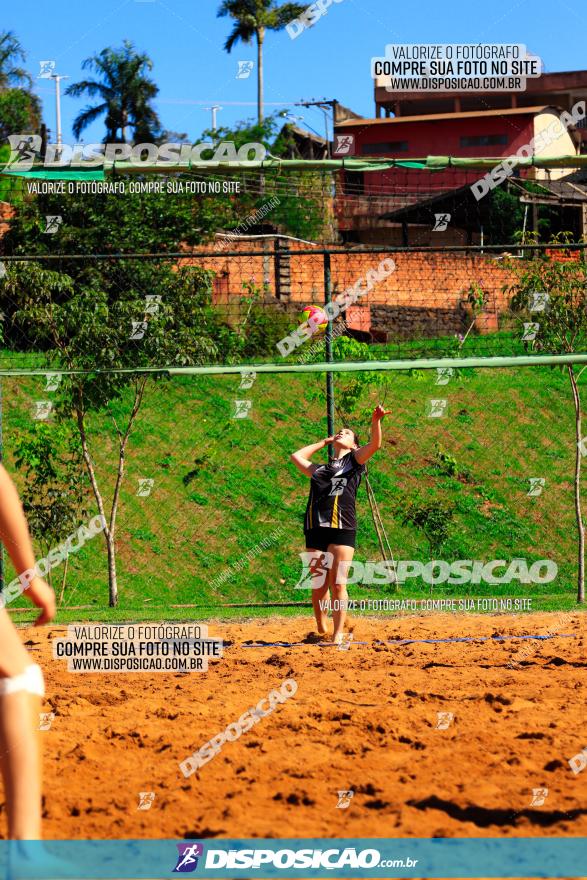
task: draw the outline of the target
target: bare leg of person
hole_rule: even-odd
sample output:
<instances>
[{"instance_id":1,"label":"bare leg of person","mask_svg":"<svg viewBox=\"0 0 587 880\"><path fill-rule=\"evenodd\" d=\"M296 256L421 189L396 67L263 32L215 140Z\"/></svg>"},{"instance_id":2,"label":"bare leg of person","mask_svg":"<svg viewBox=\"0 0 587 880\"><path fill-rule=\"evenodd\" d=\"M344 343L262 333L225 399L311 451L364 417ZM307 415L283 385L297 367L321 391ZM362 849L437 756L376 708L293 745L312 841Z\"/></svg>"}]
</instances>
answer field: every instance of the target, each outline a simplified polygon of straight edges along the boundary
<instances>
[{"instance_id":1,"label":"bare leg of person","mask_svg":"<svg viewBox=\"0 0 587 880\"><path fill-rule=\"evenodd\" d=\"M330 589L332 600L334 627L333 641L340 642L344 631L348 603L347 580L348 569L354 555L354 547L333 544L328 547L329 552L333 554L332 568L330 572Z\"/></svg>"},{"instance_id":2,"label":"bare leg of person","mask_svg":"<svg viewBox=\"0 0 587 880\"><path fill-rule=\"evenodd\" d=\"M41 699L25 691L20 691L0 697L0 767L5 787L8 822L8 834L11 839L30 840L41 840L41 765L38 729Z\"/></svg>"},{"instance_id":3,"label":"bare leg of person","mask_svg":"<svg viewBox=\"0 0 587 880\"><path fill-rule=\"evenodd\" d=\"M318 634L323 635L327 634L328 624L328 616L325 604L328 593L328 588L327 575L330 571L326 572L324 565L324 552L313 549L308 549L307 552L313 555L310 565L310 569L312 572L312 603Z\"/></svg>"},{"instance_id":4,"label":"bare leg of person","mask_svg":"<svg viewBox=\"0 0 587 880\"><path fill-rule=\"evenodd\" d=\"M0 695L0 769L4 782L8 823L9 838L25 840L39 840L41 836L41 765L38 728L41 698L25 690ZM5 609L0 609L0 691L8 680L21 675L32 665L30 656L24 647Z\"/></svg>"}]
</instances>

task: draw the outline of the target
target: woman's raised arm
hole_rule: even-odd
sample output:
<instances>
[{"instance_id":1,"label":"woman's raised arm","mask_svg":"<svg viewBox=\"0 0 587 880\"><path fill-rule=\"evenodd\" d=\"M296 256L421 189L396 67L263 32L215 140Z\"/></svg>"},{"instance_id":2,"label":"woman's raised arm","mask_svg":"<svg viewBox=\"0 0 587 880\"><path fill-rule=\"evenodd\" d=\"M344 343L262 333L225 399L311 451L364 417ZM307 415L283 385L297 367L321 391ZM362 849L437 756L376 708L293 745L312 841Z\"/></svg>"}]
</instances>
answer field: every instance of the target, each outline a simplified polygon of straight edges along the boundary
<instances>
[{"instance_id":1,"label":"woman's raised arm","mask_svg":"<svg viewBox=\"0 0 587 880\"><path fill-rule=\"evenodd\" d=\"M290 458L298 470L310 478L318 466L310 461L310 457L316 452L322 449L333 442L334 437L329 437L316 443L306 446L291 454Z\"/></svg>"}]
</instances>

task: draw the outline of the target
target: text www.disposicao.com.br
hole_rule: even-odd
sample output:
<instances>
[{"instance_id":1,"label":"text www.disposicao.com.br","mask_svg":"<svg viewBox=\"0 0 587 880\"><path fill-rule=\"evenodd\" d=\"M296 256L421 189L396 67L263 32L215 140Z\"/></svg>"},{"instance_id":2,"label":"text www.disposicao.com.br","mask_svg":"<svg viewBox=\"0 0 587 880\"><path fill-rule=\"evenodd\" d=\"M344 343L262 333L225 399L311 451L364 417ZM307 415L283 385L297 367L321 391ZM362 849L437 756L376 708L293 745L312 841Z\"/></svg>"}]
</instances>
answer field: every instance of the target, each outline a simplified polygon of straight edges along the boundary
<instances>
[{"instance_id":1,"label":"text www.disposicao.com.br","mask_svg":"<svg viewBox=\"0 0 587 880\"><path fill-rule=\"evenodd\" d=\"M129 671L173 671L188 672L202 669L201 658L195 657L128 657L122 658L96 657L92 658L70 658L71 670L80 672Z\"/></svg>"}]
</instances>

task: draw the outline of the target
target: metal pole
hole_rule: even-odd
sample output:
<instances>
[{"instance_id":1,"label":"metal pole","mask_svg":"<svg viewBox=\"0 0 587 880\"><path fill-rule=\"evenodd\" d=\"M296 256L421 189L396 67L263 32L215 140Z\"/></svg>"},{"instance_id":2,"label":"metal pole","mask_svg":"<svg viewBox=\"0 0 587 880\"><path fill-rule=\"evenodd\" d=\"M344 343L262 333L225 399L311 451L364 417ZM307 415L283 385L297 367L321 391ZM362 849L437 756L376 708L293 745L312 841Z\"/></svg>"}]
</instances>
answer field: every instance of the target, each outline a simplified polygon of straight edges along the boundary
<instances>
[{"instance_id":1,"label":"metal pole","mask_svg":"<svg viewBox=\"0 0 587 880\"><path fill-rule=\"evenodd\" d=\"M334 376L332 372L328 372L326 379L327 415L327 435L331 437L334 433ZM330 306L332 299L331 272L330 253L324 253L324 301L326 306ZM325 339L325 350L326 361L330 363L333 359L332 352L332 316L329 308L327 312L328 318ZM332 460L333 454L332 445L329 448L329 460Z\"/></svg>"},{"instance_id":2,"label":"metal pole","mask_svg":"<svg viewBox=\"0 0 587 880\"><path fill-rule=\"evenodd\" d=\"M56 117L56 136L57 148L62 146L61 110L60 93L60 81L69 77L65 75L60 75L54 74L52 77L55 82ZM60 155L60 149L56 152Z\"/></svg>"},{"instance_id":3,"label":"metal pole","mask_svg":"<svg viewBox=\"0 0 587 880\"><path fill-rule=\"evenodd\" d=\"M3 456L3 411L2 388L2 380L0 376L0 463L2 462ZM4 549L2 544L0 542L0 591L2 591L4 587Z\"/></svg>"},{"instance_id":4,"label":"metal pole","mask_svg":"<svg viewBox=\"0 0 587 880\"><path fill-rule=\"evenodd\" d=\"M57 141L57 145L60 147L62 144L61 117L60 94L60 77L56 76L55 78L56 94L56 119Z\"/></svg>"},{"instance_id":5,"label":"metal pole","mask_svg":"<svg viewBox=\"0 0 587 880\"><path fill-rule=\"evenodd\" d=\"M212 115L212 131L215 133L217 129L217 111L224 109L219 105L214 105L208 108L203 108L206 110L211 111Z\"/></svg>"}]
</instances>

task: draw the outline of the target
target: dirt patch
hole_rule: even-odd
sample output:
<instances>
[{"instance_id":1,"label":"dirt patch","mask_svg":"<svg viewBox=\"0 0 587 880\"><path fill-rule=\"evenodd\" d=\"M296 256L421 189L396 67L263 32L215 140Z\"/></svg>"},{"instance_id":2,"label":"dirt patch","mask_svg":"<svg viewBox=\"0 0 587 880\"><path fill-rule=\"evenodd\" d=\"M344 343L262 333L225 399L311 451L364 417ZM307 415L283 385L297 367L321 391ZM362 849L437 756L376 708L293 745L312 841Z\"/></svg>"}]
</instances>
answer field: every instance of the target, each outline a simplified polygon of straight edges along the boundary
<instances>
[{"instance_id":1,"label":"dirt patch","mask_svg":"<svg viewBox=\"0 0 587 880\"><path fill-rule=\"evenodd\" d=\"M207 674L75 674L66 672L64 662L51 659L51 642L64 628L21 629L23 641L32 640L32 654L44 667L48 695L43 709L56 713L50 730L43 733L45 748L45 834L47 838L302 837L447 837L587 835L587 771L574 775L567 761L585 747L584 720L586 691L585 619L577 613L563 630L575 636L535 642L496 639L501 635L544 634L555 628L558 614L537 614L530 617L454 615L357 620L349 651L307 643L293 647L274 646L276 642L301 642L310 628L308 618L210 624L210 634L230 642L221 661L212 663ZM234 742L226 742L219 754L187 780L177 765L288 678L296 680L298 692ZM392 639L452 639L468 636L488 641L387 644ZM139 792L155 792L151 810L138 810ZM354 791L348 809L337 808L339 791ZM549 789L543 804L538 806L532 789ZM510 665L522 648L518 665Z\"/></svg>"}]
</instances>

